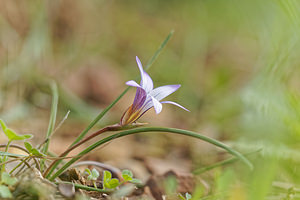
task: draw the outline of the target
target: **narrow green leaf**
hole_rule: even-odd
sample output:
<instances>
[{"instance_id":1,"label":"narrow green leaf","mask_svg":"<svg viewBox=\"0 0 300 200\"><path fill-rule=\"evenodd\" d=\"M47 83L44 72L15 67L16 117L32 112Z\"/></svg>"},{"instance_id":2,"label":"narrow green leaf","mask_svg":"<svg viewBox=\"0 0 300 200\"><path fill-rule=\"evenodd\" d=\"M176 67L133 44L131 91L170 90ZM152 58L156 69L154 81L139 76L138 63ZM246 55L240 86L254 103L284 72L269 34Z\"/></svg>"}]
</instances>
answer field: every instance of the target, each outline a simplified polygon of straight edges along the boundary
<instances>
[{"instance_id":1,"label":"narrow green leaf","mask_svg":"<svg viewBox=\"0 0 300 200\"><path fill-rule=\"evenodd\" d=\"M52 80L50 87L51 87L52 95L52 103L50 117L48 128L46 136L46 139L48 139L44 146L43 150L42 148L42 153L46 154L48 150L49 145L50 137L55 127L56 117L57 113L58 99L59 98L57 84L53 81Z\"/></svg>"},{"instance_id":2,"label":"narrow green leaf","mask_svg":"<svg viewBox=\"0 0 300 200\"><path fill-rule=\"evenodd\" d=\"M179 129L172 128L156 127L145 127L143 128L139 128L128 130L123 131L109 136L101 140L100 140L86 148L75 157L68 162L63 165L49 180L53 180L69 167L69 166L88 153L99 146L112 140L129 135L138 133L147 132L155 132L168 133L172 133L189 136L195 138L202 140L221 148L240 159L242 161L252 170L253 166L251 162L245 157L240 153L223 143L214 139L198 133L190 131Z\"/></svg>"},{"instance_id":3,"label":"narrow green leaf","mask_svg":"<svg viewBox=\"0 0 300 200\"><path fill-rule=\"evenodd\" d=\"M199 168L194 170L193 173L197 175L213 169L233 163L240 160L239 159L238 157L233 157L228 159L227 159L213 164L208 166ZM245 156L249 156L251 154L257 153L262 150L260 149L258 149L258 150L244 154L242 155Z\"/></svg>"},{"instance_id":4,"label":"narrow green leaf","mask_svg":"<svg viewBox=\"0 0 300 200\"><path fill-rule=\"evenodd\" d=\"M154 54L150 59L147 64L145 68L145 70L148 70L151 66L153 63L157 58L168 42L171 38L174 33L174 30L171 30L171 31L165 39L161 44Z\"/></svg>"},{"instance_id":5,"label":"narrow green leaf","mask_svg":"<svg viewBox=\"0 0 300 200\"><path fill-rule=\"evenodd\" d=\"M7 186L1 185L0 186L0 196L3 198L12 198L13 197L12 194Z\"/></svg>"},{"instance_id":6,"label":"narrow green leaf","mask_svg":"<svg viewBox=\"0 0 300 200\"><path fill-rule=\"evenodd\" d=\"M17 157L27 157L24 155L11 153L0 151L0 156L4 156Z\"/></svg>"}]
</instances>

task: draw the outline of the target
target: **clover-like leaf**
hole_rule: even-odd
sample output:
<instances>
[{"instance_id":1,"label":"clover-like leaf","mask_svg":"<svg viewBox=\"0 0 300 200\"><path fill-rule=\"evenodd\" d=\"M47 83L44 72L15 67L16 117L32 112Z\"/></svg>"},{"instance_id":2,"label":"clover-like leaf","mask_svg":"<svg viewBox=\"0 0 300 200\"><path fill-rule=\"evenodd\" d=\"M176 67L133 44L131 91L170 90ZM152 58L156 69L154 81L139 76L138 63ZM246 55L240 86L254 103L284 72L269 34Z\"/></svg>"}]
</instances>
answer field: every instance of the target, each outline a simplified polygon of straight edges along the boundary
<instances>
[{"instance_id":1,"label":"clover-like leaf","mask_svg":"<svg viewBox=\"0 0 300 200\"><path fill-rule=\"evenodd\" d=\"M7 185L14 185L17 181L17 179L13 177L11 177L9 173L5 172L3 172L1 176L1 179L2 183L6 184Z\"/></svg>"},{"instance_id":2,"label":"clover-like leaf","mask_svg":"<svg viewBox=\"0 0 300 200\"><path fill-rule=\"evenodd\" d=\"M33 146L28 142L24 142L24 145L26 149L27 149L29 153L35 156L41 157L46 156L38 150L39 149L33 148Z\"/></svg>"},{"instance_id":3,"label":"clover-like leaf","mask_svg":"<svg viewBox=\"0 0 300 200\"><path fill-rule=\"evenodd\" d=\"M0 119L0 123L3 131L6 136L7 136L10 141L17 140L23 140L28 139L32 137L34 136L30 134L19 135L21 134L19 134L15 133L12 129L8 128L7 127L3 121L3 120Z\"/></svg>"},{"instance_id":4,"label":"clover-like leaf","mask_svg":"<svg viewBox=\"0 0 300 200\"><path fill-rule=\"evenodd\" d=\"M3 185L0 185L0 196L3 198L12 198L13 197L12 194L7 186Z\"/></svg>"},{"instance_id":5,"label":"clover-like leaf","mask_svg":"<svg viewBox=\"0 0 300 200\"><path fill-rule=\"evenodd\" d=\"M126 181L130 181L134 178L131 177L133 177L133 173L129 170L123 170L122 172L122 176L125 182Z\"/></svg>"},{"instance_id":6,"label":"clover-like leaf","mask_svg":"<svg viewBox=\"0 0 300 200\"><path fill-rule=\"evenodd\" d=\"M119 186L120 184L118 179L114 178L112 178L108 183L106 186L106 188L111 189L113 189Z\"/></svg>"},{"instance_id":7,"label":"clover-like leaf","mask_svg":"<svg viewBox=\"0 0 300 200\"><path fill-rule=\"evenodd\" d=\"M99 172L94 168L91 173L92 177L96 180L99 176Z\"/></svg>"},{"instance_id":8,"label":"clover-like leaf","mask_svg":"<svg viewBox=\"0 0 300 200\"><path fill-rule=\"evenodd\" d=\"M105 170L103 173L103 182L109 182L109 181L112 177L112 175L109 171Z\"/></svg>"},{"instance_id":9,"label":"clover-like leaf","mask_svg":"<svg viewBox=\"0 0 300 200\"><path fill-rule=\"evenodd\" d=\"M39 157L43 157L46 155L42 153L38 150L39 149L33 148L31 152L32 155Z\"/></svg>"},{"instance_id":10,"label":"clover-like leaf","mask_svg":"<svg viewBox=\"0 0 300 200\"><path fill-rule=\"evenodd\" d=\"M32 153L31 152L33 148L32 145L28 142L24 142L24 144L25 148L29 151L28 152Z\"/></svg>"},{"instance_id":11,"label":"clover-like leaf","mask_svg":"<svg viewBox=\"0 0 300 200\"><path fill-rule=\"evenodd\" d=\"M108 188L109 189L113 189L119 186L120 184L119 180L115 178L112 178L112 176L111 172L110 172L106 170L103 173L103 187L104 189Z\"/></svg>"}]
</instances>

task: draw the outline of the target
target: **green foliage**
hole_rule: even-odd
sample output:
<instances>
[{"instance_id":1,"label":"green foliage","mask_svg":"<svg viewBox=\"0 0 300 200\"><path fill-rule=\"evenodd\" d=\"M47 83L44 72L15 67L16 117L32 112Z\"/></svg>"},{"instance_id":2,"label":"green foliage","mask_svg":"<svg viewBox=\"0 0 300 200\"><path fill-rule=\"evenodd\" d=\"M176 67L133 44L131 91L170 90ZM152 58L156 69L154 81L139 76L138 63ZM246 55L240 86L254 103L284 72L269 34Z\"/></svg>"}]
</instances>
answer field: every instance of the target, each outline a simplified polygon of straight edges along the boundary
<instances>
[{"instance_id":1,"label":"green foliage","mask_svg":"<svg viewBox=\"0 0 300 200\"><path fill-rule=\"evenodd\" d=\"M13 197L12 194L7 186L3 185L0 185L0 196L3 198L12 198Z\"/></svg>"},{"instance_id":2,"label":"green foliage","mask_svg":"<svg viewBox=\"0 0 300 200\"><path fill-rule=\"evenodd\" d=\"M12 153L0 151L0 155L3 156L17 157L27 157L25 155Z\"/></svg>"},{"instance_id":3,"label":"green foliage","mask_svg":"<svg viewBox=\"0 0 300 200\"><path fill-rule=\"evenodd\" d=\"M169 175L169 177L168 175L164 181L164 189L167 195L176 193L177 188L178 184L176 177L177 176L171 175Z\"/></svg>"},{"instance_id":4,"label":"green foliage","mask_svg":"<svg viewBox=\"0 0 300 200\"><path fill-rule=\"evenodd\" d=\"M14 177L10 177L12 176L8 173L6 172L3 172L1 175L1 182L5 184L10 186L14 185L17 181L18 180Z\"/></svg>"},{"instance_id":5,"label":"green foliage","mask_svg":"<svg viewBox=\"0 0 300 200\"><path fill-rule=\"evenodd\" d=\"M94 168L91 172L89 168L86 168L85 171L86 174L88 174L88 180L96 181L98 179L99 175L99 172Z\"/></svg>"},{"instance_id":6,"label":"green foliage","mask_svg":"<svg viewBox=\"0 0 300 200\"><path fill-rule=\"evenodd\" d=\"M5 135L6 135L9 140L10 141L19 140L23 140L28 139L33 137L33 135L29 134L22 135L15 133L12 129L8 128L7 127L3 121L3 120L0 119L0 123L3 131Z\"/></svg>"},{"instance_id":7,"label":"green foliage","mask_svg":"<svg viewBox=\"0 0 300 200\"><path fill-rule=\"evenodd\" d=\"M10 174L6 172L2 172L1 175L0 193L0 197L5 198L11 198L13 197L11 191L10 191L8 186L14 186L12 185L16 184L17 180L16 178L10 176Z\"/></svg>"},{"instance_id":8,"label":"green foliage","mask_svg":"<svg viewBox=\"0 0 300 200\"><path fill-rule=\"evenodd\" d=\"M112 178L112 174L108 171L106 169L103 173L103 189L114 189L120 185L120 183L118 179L114 178Z\"/></svg>"},{"instance_id":9,"label":"green foliage","mask_svg":"<svg viewBox=\"0 0 300 200\"><path fill-rule=\"evenodd\" d=\"M112 178L112 173L106 170L103 173L103 189L114 189L124 183L129 182L137 185L142 183L141 182L141 181L135 178L133 178L133 173L129 170L124 170L122 171L122 175L123 181L121 182L116 178Z\"/></svg>"},{"instance_id":10,"label":"green foliage","mask_svg":"<svg viewBox=\"0 0 300 200\"><path fill-rule=\"evenodd\" d=\"M25 147L31 155L39 157L43 157L46 155L42 153L41 154L40 150L37 149L32 147L32 145L28 142L24 142L24 145Z\"/></svg>"},{"instance_id":11,"label":"green foliage","mask_svg":"<svg viewBox=\"0 0 300 200\"><path fill-rule=\"evenodd\" d=\"M124 182L129 182L137 185L142 183L141 180L134 178L133 177L133 173L129 170L123 170L122 173L122 177L124 180Z\"/></svg>"},{"instance_id":12,"label":"green foliage","mask_svg":"<svg viewBox=\"0 0 300 200\"><path fill-rule=\"evenodd\" d=\"M123 170L122 172L122 176L125 182L126 181L131 181L133 176L133 173L129 170Z\"/></svg>"},{"instance_id":13,"label":"green foliage","mask_svg":"<svg viewBox=\"0 0 300 200\"><path fill-rule=\"evenodd\" d=\"M42 150L42 151L45 155L47 153L50 140L50 137L54 130L55 126L57 112L58 102L58 90L57 85L53 80L50 85L51 86L52 96L52 102L50 118L47 132L46 137L47 140Z\"/></svg>"},{"instance_id":14,"label":"green foliage","mask_svg":"<svg viewBox=\"0 0 300 200\"><path fill-rule=\"evenodd\" d=\"M185 197L181 194L177 195L181 198L179 199L186 200L190 200L192 197L192 195L188 193L185 193Z\"/></svg>"}]
</instances>

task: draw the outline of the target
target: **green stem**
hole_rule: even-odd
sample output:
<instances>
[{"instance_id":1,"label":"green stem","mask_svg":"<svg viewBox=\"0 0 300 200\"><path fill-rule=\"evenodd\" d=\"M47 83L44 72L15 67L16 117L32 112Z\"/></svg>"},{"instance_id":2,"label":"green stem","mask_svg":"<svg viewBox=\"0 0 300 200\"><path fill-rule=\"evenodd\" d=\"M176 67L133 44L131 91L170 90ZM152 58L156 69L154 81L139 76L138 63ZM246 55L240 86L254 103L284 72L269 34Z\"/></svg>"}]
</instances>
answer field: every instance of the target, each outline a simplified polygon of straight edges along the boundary
<instances>
[{"instance_id":1,"label":"green stem","mask_svg":"<svg viewBox=\"0 0 300 200\"><path fill-rule=\"evenodd\" d=\"M13 140L9 140L5 148L5 152L8 152L9 147L12 141ZM1 172L4 172L5 170L5 164L3 164L1 168ZM5 163L7 159L7 158L6 154L3 158L2 162Z\"/></svg>"},{"instance_id":2,"label":"green stem","mask_svg":"<svg viewBox=\"0 0 300 200\"><path fill-rule=\"evenodd\" d=\"M143 128L139 128L135 129L127 130L114 134L103 139L91 145L78 154L77 156L72 159L60 168L49 180L53 180L66 170L67 168L83 156L99 146L112 140L125 136L137 133L146 132L166 132L184 135L196 138L205 141L221 148L227 151L241 160L252 170L253 166L250 161L241 154L223 143L216 140L203 135L201 135L195 132L179 129L172 128L154 127L147 127Z\"/></svg>"},{"instance_id":3,"label":"green stem","mask_svg":"<svg viewBox=\"0 0 300 200\"><path fill-rule=\"evenodd\" d=\"M93 181L94 188L98 189L97 188L96 181Z\"/></svg>"},{"instance_id":4,"label":"green stem","mask_svg":"<svg viewBox=\"0 0 300 200\"><path fill-rule=\"evenodd\" d=\"M62 181L62 182L55 183L57 184L62 183L66 184L70 184L74 185L74 187L78 189L82 189L88 191L95 191L103 193L109 193L115 190L107 190L96 188L83 185L69 182Z\"/></svg>"},{"instance_id":5,"label":"green stem","mask_svg":"<svg viewBox=\"0 0 300 200\"><path fill-rule=\"evenodd\" d=\"M15 166L9 173L10 174L11 174L24 163L31 157L27 157L24 159L19 163L17 163L19 164Z\"/></svg>"}]
</instances>

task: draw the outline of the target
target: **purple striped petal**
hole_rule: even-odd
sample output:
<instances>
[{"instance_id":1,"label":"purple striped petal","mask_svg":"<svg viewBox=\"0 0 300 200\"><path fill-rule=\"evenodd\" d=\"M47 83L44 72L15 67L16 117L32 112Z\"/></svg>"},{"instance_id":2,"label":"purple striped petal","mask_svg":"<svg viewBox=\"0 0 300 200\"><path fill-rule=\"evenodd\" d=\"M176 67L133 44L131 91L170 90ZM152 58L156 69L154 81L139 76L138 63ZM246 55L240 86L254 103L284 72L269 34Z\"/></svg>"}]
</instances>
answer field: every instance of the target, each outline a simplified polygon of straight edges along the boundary
<instances>
[{"instance_id":1,"label":"purple striped petal","mask_svg":"<svg viewBox=\"0 0 300 200\"><path fill-rule=\"evenodd\" d=\"M140 85L133 80L129 80L131 81L127 81L126 84L126 85L134 87L142 87Z\"/></svg>"},{"instance_id":2,"label":"purple striped petal","mask_svg":"<svg viewBox=\"0 0 300 200\"><path fill-rule=\"evenodd\" d=\"M156 114L159 114L162 110L162 105L158 100L151 96L152 101L154 109L155 109Z\"/></svg>"},{"instance_id":3,"label":"purple striped petal","mask_svg":"<svg viewBox=\"0 0 300 200\"><path fill-rule=\"evenodd\" d=\"M168 104L172 104L181 108L189 112L191 112L189 110L177 103L170 101L165 101L161 102L161 104L165 103Z\"/></svg>"},{"instance_id":4,"label":"purple striped petal","mask_svg":"<svg viewBox=\"0 0 300 200\"><path fill-rule=\"evenodd\" d=\"M152 96L159 101L168 96L174 92L179 88L182 86L178 84L179 85L167 85L155 88L155 89L150 92L151 97Z\"/></svg>"},{"instance_id":5,"label":"purple striped petal","mask_svg":"<svg viewBox=\"0 0 300 200\"><path fill-rule=\"evenodd\" d=\"M140 87L137 87L137 89L135 97L132 105L133 107L132 106L133 112L134 112L143 106L145 102L147 95L144 89Z\"/></svg>"},{"instance_id":6,"label":"purple striped petal","mask_svg":"<svg viewBox=\"0 0 300 200\"><path fill-rule=\"evenodd\" d=\"M146 91L148 94L153 88L153 82L151 78L143 69L141 62L137 56L136 57L136 61L138 65L140 72L141 76L141 80L140 84Z\"/></svg>"}]
</instances>

